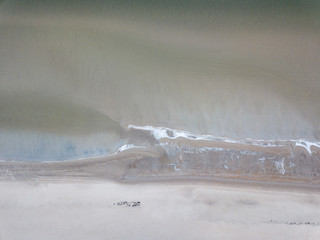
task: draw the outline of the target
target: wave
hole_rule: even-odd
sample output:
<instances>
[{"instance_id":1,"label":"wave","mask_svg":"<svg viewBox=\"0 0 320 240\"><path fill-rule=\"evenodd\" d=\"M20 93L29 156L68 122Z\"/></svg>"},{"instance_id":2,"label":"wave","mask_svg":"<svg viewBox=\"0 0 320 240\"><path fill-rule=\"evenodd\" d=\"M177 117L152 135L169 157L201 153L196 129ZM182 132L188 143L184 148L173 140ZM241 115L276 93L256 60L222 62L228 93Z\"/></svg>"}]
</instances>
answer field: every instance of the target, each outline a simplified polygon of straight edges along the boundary
<instances>
[{"instance_id":1,"label":"wave","mask_svg":"<svg viewBox=\"0 0 320 240\"><path fill-rule=\"evenodd\" d=\"M259 146L266 147L275 147L284 146L290 144L292 144L297 147L301 147L305 149L310 155L315 152L312 148L320 149L320 142L314 142L307 140L303 139L291 140L293 139L285 140L270 140L254 139L246 138L242 140L238 139L233 139L225 137L220 137L209 135L205 135L197 134L181 130L177 130L169 128L163 127L144 126L128 125L128 128L150 132L153 137L158 140L168 139L175 140L173 139L183 138L187 139L191 141L210 141L230 143Z\"/></svg>"}]
</instances>

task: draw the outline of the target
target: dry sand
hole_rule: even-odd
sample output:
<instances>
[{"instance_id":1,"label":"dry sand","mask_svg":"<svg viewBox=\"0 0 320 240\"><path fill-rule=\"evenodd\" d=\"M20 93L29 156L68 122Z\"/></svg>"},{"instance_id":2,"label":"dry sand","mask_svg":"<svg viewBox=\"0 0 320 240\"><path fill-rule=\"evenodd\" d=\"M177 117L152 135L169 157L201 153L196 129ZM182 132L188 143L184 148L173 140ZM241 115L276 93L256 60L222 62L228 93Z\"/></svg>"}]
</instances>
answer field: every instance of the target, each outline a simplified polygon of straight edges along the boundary
<instances>
[{"instance_id":1,"label":"dry sand","mask_svg":"<svg viewBox=\"0 0 320 240\"><path fill-rule=\"evenodd\" d=\"M211 183L193 182L173 182L141 184L122 184L104 181L70 182L42 182L6 182L0 183L0 239L22 240L53 239L164 239L299 239L320 239L320 191L295 191L237 187ZM138 206L132 206L134 201Z\"/></svg>"}]
</instances>

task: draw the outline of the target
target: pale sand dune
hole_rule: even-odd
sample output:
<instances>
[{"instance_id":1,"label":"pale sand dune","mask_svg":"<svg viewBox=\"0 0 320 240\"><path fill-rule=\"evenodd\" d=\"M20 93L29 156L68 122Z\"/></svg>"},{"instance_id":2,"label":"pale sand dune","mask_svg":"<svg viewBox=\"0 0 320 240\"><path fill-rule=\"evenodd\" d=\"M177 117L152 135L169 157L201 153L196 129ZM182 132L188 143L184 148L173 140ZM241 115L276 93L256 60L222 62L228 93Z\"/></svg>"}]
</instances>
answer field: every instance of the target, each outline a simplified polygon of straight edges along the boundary
<instances>
[{"instance_id":1,"label":"pale sand dune","mask_svg":"<svg viewBox=\"0 0 320 240\"><path fill-rule=\"evenodd\" d=\"M243 188L213 184L180 182L125 185L108 182L84 182L57 183L41 182L37 183L3 182L0 185L0 239L22 240L63 239L76 240L91 239L226 239L320 239L320 192L311 192L249 188ZM140 206L132 207L125 205L119 206L114 204L123 201L140 202Z\"/></svg>"}]
</instances>

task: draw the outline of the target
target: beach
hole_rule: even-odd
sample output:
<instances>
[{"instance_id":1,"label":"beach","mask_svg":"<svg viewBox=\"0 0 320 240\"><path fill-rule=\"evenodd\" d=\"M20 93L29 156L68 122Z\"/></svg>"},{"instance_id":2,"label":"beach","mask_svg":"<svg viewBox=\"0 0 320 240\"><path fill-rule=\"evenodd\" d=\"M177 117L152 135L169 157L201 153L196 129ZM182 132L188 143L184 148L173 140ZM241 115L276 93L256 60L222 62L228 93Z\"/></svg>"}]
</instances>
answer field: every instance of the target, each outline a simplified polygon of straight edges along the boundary
<instances>
[{"instance_id":1,"label":"beach","mask_svg":"<svg viewBox=\"0 0 320 240\"><path fill-rule=\"evenodd\" d=\"M126 148L111 156L97 158L60 162L12 162L6 161L0 163L0 212L0 239L60 239L66 236L70 239L186 239L239 239L239 237L250 239L286 239L318 239L320 235L320 190L317 176L285 174L275 166L264 174L250 170L250 166L242 171L240 166L235 173L224 167L222 172L216 164L217 159L212 159L212 167L205 168L199 159L191 158L185 169L177 169L157 151L150 149Z\"/></svg>"},{"instance_id":2,"label":"beach","mask_svg":"<svg viewBox=\"0 0 320 240\"><path fill-rule=\"evenodd\" d=\"M193 239L320 239L320 28L320 1L200 0L143 1L113 0L69 1L61 0L0 0L0 240L112 239Z\"/></svg>"},{"instance_id":3,"label":"beach","mask_svg":"<svg viewBox=\"0 0 320 240\"><path fill-rule=\"evenodd\" d=\"M320 195L318 191L275 189L266 189L259 187L248 187L199 182L161 182L130 184L121 184L113 182L87 181L62 181L58 182L41 181L37 182L0 182L0 188L1 192L0 203L1 214L0 219L0 239L25 240L50 239L60 239L68 236L68 239L211 239L237 239L241 238L256 239L318 239L320 235Z\"/></svg>"}]
</instances>

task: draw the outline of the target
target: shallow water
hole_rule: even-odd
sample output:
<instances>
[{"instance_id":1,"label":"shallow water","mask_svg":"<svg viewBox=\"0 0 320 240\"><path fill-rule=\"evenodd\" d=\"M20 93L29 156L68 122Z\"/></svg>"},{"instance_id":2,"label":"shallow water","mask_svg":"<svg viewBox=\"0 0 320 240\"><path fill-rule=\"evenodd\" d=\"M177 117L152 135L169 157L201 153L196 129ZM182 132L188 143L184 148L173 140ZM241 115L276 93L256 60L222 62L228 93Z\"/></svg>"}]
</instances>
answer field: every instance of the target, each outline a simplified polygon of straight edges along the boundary
<instances>
[{"instance_id":1,"label":"shallow water","mask_svg":"<svg viewBox=\"0 0 320 240\"><path fill-rule=\"evenodd\" d=\"M0 158L4 160L62 160L91 157L113 153L123 144L129 144L127 125L163 127L182 130L198 134L236 139L291 140L304 139L315 142L320 141L320 71L319 66L320 58L319 1L295 1L288 6L272 1L268 4L261 3L243 5L233 1L218 2L196 1L153 3L141 3L137 1L96 1L75 3L44 1L40 4L30 1L9 1L0 2Z\"/></svg>"}]
</instances>

